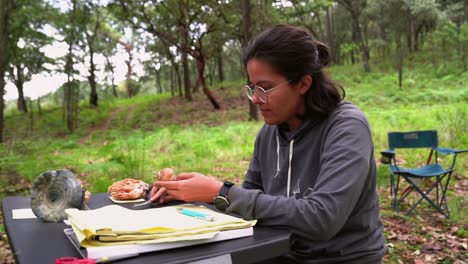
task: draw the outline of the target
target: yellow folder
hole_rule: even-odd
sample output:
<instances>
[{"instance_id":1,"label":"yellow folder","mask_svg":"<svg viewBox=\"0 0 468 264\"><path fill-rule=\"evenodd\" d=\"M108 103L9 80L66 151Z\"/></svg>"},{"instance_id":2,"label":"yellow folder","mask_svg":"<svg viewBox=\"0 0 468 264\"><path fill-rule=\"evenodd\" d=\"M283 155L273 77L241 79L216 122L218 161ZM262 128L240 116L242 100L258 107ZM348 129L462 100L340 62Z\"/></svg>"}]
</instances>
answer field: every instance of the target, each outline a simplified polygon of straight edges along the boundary
<instances>
[{"instance_id":1,"label":"yellow folder","mask_svg":"<svg viewBox=\"0 0 468 264\"><path fill-rule=\"evenodd\" d=\"M87 247L92 246L100 246L134 244L160 243L213 238L219 231L240 229L252 227L257 221L246 221L240 218L235 217L217 212L202 206L197 206L189 204L171 206L141 210L133 210L127 209L118 205L111 205L93 210L79 210L74 208L66 210L69 220L81 246ZM208 215L212 217L212 221L208 221L181 213L182 208L198 213Z\"/></svg>"}]
</instances>

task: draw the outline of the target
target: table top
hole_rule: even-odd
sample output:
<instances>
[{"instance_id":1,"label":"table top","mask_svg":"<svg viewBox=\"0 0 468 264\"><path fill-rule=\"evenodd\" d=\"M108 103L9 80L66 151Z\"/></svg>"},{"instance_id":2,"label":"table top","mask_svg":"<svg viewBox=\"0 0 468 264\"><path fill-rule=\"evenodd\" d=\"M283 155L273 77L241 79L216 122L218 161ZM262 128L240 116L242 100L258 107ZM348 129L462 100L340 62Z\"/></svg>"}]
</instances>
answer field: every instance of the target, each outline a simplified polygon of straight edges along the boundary
<instances>
[{"instance_id":1,"label":"table top","mask_svg":"<svg viewBox=\"0 0 468 264\"><path fill-rule=\"evenodd\" d=\"M137 263L184 263L211 259L222 256L223 260L229 257L232 263L251 263L264 260L284 254L289 251L289 244L290 232L284 229L259 226L255 226L253 236L224 241L167 250L142 254L136 257L120 260L113 262L130 264ZM80 257L78 252L67 238L63 230L68 227L63 222L55 223L44 222L39 219L12 219L12 209L30 208L30 197L19 196L17 197L8 197L2 200L2 209L6 233L18 264L39 263L54 263L56 258L69 256ZM112 203L106 193L93 194L87 205L91 209L95 209ZM131 208L132 204L121 204L127 208ZM149 205L145 208L156 207L158 205Z\"/></svg>"}]
</instances>

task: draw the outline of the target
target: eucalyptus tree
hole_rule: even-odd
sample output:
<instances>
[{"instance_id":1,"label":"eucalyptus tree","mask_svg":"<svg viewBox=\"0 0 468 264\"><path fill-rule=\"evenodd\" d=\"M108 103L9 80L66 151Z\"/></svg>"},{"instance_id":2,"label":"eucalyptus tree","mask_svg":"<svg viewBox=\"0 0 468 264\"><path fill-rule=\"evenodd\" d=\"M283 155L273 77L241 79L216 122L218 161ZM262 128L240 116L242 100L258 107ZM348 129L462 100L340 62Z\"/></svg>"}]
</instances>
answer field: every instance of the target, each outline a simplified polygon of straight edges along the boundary
<instances>
[{"instance_id":1,"label":"eucalyptus tree","mask_svg":"<svg viewBox=\"0 0 468 264\"><path fill-rule=\"evenodd\" d=\"M101 53L105 59L104 71L106 80L111 84L110 88L113 96L117 98L118 94L116 89L115 78L115 73L116 65L111 61L111 57L115 56L117 49L117 43L114 38L110 37L114 34L106 34L102 33L111 31L112 26L107 23L102 25L102 29L100 37L103 41L99 42L100 46Z\"/></svg>"},{"instance_id":2,"label":"eucalyptus tree","mask_svg":"<svg viewBox=\"0 0 468 264\"><path fill-rule=\"evenodd\" d=\"M242 0L241 5L241 9L242 19L240 23L240 28L242 28L237 31L240 32L239 37L241 45L243 49L247 47L247 45L250 40L252 36L252 31L251 27L252 23L252 11L253 7L250 0ZM248 100L249 108L249 120L258 120L258 112L256 107L251 100ZM249 75L245 72L246 79L246 83L250 83Z\"/></svg>"},{"instance_id":3,"label":"eucalyptus tree","mask_svg":"<svg viewBox=\"0 0 468 264\"><path fill-rule=\"evenodd\" d=\"M437 25L440 15L438 5L435 0L389 0L385 1L380 1L369 4L367 12L368 16L374 21L378 21L377 23L383 35L379 38L389 39L393 39L395 48L396 67L398 71L398 84L401 89L403 81L405 55L407 51L417 50L422 37L423 32L433 31ZM403 41L406 34L406 49Z\"/></svg>"},{"instance_id":4,"label":"eucalyptus tree","mask_svg":"<svg viewBox=\"0 0 468 264\"><path fill-rule=\"evenodd\" d=\"M101 14L99 3L92 0L85 0L87 1L82 1L80 10L82 14L84 23L83 32L79 32L80 34L84 34L83 48L86 48L89 61L89 69L88 67L89 74L87 77L90 87L90 94L89 101L90 105L94 106L98 106L98 100L96 74L96 70L95 55L97 51L100 33L103 21L103 17Z\"/></svg>"},{"instance_id":5,"label":"eucalyptus tree","mask_svg":"<svg viewBox=\"0 0 468 264\"><path fill-rule=\"evenodd\" d=\"M84 63L82 50L83 40L81 32L85 32L86 19L80 9L81 2L74 0L70 0L69 5L69 9L59 15L54 19L57 29L62 37L61 41L67 44L67 54L57 63L63 63L63 65L59 65L59 68L63 68L63 72L67 75L67 80L63 86L63 115L69 132L73 132L78 125L78 119L79 85L78 77L79 73L76 66L77 64Z\"/></svg>"},{"instance_id":6,"label":"eucalyptus tree","mask_svg":"<svg viewBox=\"0 0 468 264\"><path fill-rule=\"evenodd\" d=\"M108 4L103 11L105 14L105 23L102 24L100 34L103 41L99 42L101 46L100 50L107 59L106 68L114 70L114 65L111 65L107 56L110 56L118 52L118 47L121 47L128 57L125 61L127 67L125 87L126 87L127 97L130 98L136 94L136 86L134 90L132 79L134 75L133 67L134 65L134 57L135 43L139 37L139 32L137 32L124 20L117 16L120 15L115 10L115 6ZM115 96L117 96L116 90L114 93L115 87L113 83L113 92Z\"/></svg>"},{"instance_id":7,"label":"eucalyptus tree","mask_svg":"<svg viewBox=\"0 0 468 264\"><path fill-rule=\"evenodd\" d=\"M364 68L366 72L370 72L371 70L369 59L370 59L369 53L369 49L367 44L367 40L363 30L364 11L367 5L367 0L336 0L336 2L347 10L350 14L352 19L351 23L353 36L353 41L360 47L362 54Z\"/></svg>"},{"instance_id":8,"label":"eucalyptus tree","mask_svg":"<svg viewBox=\"0 0 468 264\"><path fill-rule=\"evenodd\" d=\"M118 0L123 12L123 17L137 29L142 29L158 38L163 39L178 49L182 54L182 60L185 53L191 56L196 61L197 74L194 87L196 91L197 83L202 86L203 91L215 109L220 109L221 106L207 85L204 74L207 59L213 55L219 46L219 41L223 40L222 33L226 26L225 21L220 10L222 10L230 3L222 1L190 1L186 0L180 1L171 0L167 1L151 1L149 0L136 2L128 0ZM191 93L185 85L186 98ZM184 69L186 65L183 60Z\"/></svg>"},{"instance_id":9,"label":"eucalyptus tree","mask_svg":"<svg viewBox=\"0 0 468 264\"><path fill-rule=\"evenodd\" d=\"M169 64L168 59L164 56L165 48L163 44L159 41L158 41L151 38L146 40L145 51L150 54L150 58L144 61L143 60L143 64L145 72L150 74L154 76L156 92L161 93L163 92L163 88L161 85L161 71L163 66Z\"/></svg>"},{"instance_id":10,"label":"eucalyptus tree","mask_svg":"<svg viewBox=\"0 0 468 264\"><path fill-rule=\"evenodd\" d=\"M114 55L116 51L116 47L111 45L110 45L106 47L108 48L103 49L102 55L103 55L106 61L104 65L104 71L106 74L106 80L111 82L111 86L110 86L112 94L112 95L117 98L118 96L115 81L115 71L116 65L112 62L110 58Z\"/></svg>"},{"instance_id":11,"label":"eucalyptus tree","mask_svg":"<svg viewBox=\"0 0 468 264\"><path fill-rule=\"evenodd\" d=\"M287 5L283 5L279 12L286 18L288 24L296 25L304 27L318 40L323 40L327 39L330 40L327 23L329 21L323 21L329 6L333 6L333 1L329 0L311 0L303 1L293 0ZM324 23L327 28L328 29L324 29Z\"/></svg>"},{"instance_id":12,"label":"eucalyptus tree","mask_svg":"<svg viewBox=\"0 0 468 264\"><path fill-rule=\"evenodd\" d=\"M14 0L0 0L0 143L4 142L3 141L4 121L4 98L3 98L5 91L5 74L9 60L8 55L8 48L10 44L9 38L11 18L13 14L13 10Z\"/></svg>"},{"instance_id":13,"label":"eucalyptus tree","mask_svg":"<svg viewBox=\"0 0 468 264\"><path fill-rule=\"evenodd\" d=\"M38 73L50 71L44 66L54 63L52 59L46 56L42 48L52 43L53 39L44 33L44 27L49 24L48 19L56 10L48 4L43 1L31 0L23 0L21 1L16 1L11 22L10 44L9 49L10 59L8 68L9 78L15 85L18 91L18 100L17 107L19 111L27 112L27 106L25 101L23 87L24 83L30 81L33 75Z\"/></svg>"}]
</instances>

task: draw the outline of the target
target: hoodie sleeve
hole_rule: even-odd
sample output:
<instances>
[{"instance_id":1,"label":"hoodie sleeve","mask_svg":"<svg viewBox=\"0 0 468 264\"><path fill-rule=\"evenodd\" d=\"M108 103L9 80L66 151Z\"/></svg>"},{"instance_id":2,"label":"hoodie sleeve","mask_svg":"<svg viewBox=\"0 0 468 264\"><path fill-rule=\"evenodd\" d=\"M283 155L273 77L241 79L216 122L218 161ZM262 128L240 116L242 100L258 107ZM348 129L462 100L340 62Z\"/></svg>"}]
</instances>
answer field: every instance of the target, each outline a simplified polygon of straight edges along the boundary
<instances>
[{"instance_id":1,"label":"hoodie sleeve","mask_svg":"<svg viewBox=\"0 0 468 264\"><path fill-rule=\"evenodd\" d=\"M324 142L321 155L321 166L319 174L312 192L300 199L294 197L274 196L265 194L260 190L250 190L233 186L229 193L229 199L231 203L226 211L236 213L247 219L258 219L259 223L265 225L286 227L299 234L313 240L328 240L338 233L344 225L352 212L360 196L369 173L369 165L371 161L373 146L368 126L360 120L351 118L336 120L329 130Z\"/></svg>"},{"instance_id":2,"label":"hoodie sleeve","mask_svg":"<svg viewBox=\"0 0 468 264\"><path fill-rule=\"evenodd\" d=\"M259 141L260 141L259 137L260 131L257 135L254 146L254 152L249 165L244 182L243 181L242 187L246 189L258 189L263 191L261 175L259 163L259 150Z\"/></svg>"}]
</instances>

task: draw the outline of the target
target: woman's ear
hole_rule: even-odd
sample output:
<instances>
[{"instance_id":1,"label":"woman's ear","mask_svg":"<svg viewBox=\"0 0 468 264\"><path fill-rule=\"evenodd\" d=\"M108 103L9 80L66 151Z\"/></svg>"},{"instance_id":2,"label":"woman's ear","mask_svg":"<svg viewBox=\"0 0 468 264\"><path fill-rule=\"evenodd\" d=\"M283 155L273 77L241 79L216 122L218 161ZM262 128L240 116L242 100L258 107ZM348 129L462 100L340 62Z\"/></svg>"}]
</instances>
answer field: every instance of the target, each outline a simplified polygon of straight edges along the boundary
<instances>
[{"instance_id":1,"label":"woman's ear","mask_svg":"<svg viewBox=\"0 0 468 264\"><path fill-rule=\"evenodd\" d=\"M310 75L306 75L301 79L300 84L300 94L303 95L309 90L312 83L312 77Z\"/></svg>"}]
</instances>

